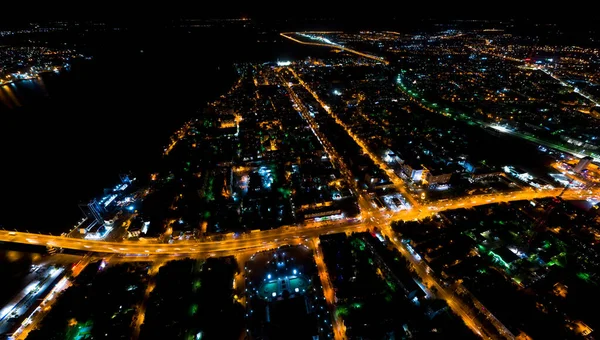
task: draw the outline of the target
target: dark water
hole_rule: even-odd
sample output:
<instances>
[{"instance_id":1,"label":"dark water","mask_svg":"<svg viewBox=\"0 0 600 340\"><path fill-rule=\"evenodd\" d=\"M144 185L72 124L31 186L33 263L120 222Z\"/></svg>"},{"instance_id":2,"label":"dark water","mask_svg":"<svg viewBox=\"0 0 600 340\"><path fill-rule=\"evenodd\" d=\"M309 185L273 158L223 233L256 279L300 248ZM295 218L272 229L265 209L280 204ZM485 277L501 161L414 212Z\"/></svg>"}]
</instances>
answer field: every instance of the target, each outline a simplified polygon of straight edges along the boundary
<instances>
[{"instance_id":1,"label":"dark water","mask_svg":"<svg viewBox=\"0 0 600 340\"><path fill-rule=\"evenodd\" d=\"M247 33L167 33L139 32L121 36L103 35L94 38L84 50L95 57L90 61L74 62L71 71L60 74L48 74L35 81L26 81L0 88L0 175L2 204L0 208L0 228L62 233L81 216L76 204L101 194L103 189L119 182L118 173L131 170L140 175L145 175L152 170L152 164L160 158L161 150L171 133L187 120L200 112L205 104L227 90L235 79L232 63L257 60L270 61L330 54L327 49L304 47L283 40L275 34L269 35L270 43L257 43L255 35Z\"/></svg>"}]
</instances>

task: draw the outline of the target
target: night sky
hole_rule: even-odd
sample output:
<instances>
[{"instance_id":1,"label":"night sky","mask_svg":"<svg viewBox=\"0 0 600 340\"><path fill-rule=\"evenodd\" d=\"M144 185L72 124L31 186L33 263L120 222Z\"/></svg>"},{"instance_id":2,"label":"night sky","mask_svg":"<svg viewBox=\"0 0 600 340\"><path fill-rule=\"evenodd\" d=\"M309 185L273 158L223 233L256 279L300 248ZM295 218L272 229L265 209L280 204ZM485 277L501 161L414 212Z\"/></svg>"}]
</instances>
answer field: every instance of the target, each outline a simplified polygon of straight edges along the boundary
<instances>
[{"instance_id":1,"label":"night sky","mask_svg":"<svg viewBox=\"0 0 600 340\"><path fill-rule=\"evenodd\" d=\"M334 19L349 22L360 21L363 25L390 19L402 22L412 22L427 19L507 19L530 20L538 22L560 22L584 26L591 25L598 20L593 11L587 10L584 4L567 6L553 6L549 3L531 1L527 2L520 1L484 2L475 3L464 1L432 2L426 1L396 2L392 5L381 2L376 4L358 3L357 7L348 2L300 2L292 4L284 2L247 2L237 3L209 1L185 2L147 2L137 5L110 0L83 3L78 1L60 1L53 5L31 6L22 2L10 2L3 5L3 12L11 14L3 17L0 27L14 26L33 21L56 20L110 20L129 25L155 23L176 18L230 18L247 17L264 21L290 20L308 18Z\"/></svg>"}]
</instances>

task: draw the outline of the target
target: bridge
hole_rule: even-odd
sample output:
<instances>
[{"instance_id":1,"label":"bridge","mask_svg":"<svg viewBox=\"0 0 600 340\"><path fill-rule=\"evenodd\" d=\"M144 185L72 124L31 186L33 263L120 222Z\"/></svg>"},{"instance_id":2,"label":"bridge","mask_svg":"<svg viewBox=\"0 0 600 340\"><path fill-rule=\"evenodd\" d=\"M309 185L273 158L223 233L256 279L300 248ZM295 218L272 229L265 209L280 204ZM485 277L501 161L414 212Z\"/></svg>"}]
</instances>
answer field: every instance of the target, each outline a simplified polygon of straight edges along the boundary
<instances>
[{"instance_id":1,"label":"bridge","mask_svg":"<svg viewBox=\"0 0 600 340\"><path fill-rule=\"evenodd\" d=\"M312 238L324 234L344 232L363 231L374 227L383 228L389 226L391 222L404 220L405 221L422 219L444 211L462 208L471 208L487 204L553 197L558 196L563 189L542 190L526 189L521 191L468 196L449 200L438 201L420 207L387 214L373 208L362 209L362 221L353 223L345 221L341 221L325 223L314 223L301 226L294 226L245 234L237 237L232 236L218 241L209 241L187 240L170 243L162 243L142 241L128 241L114 242L67 237L15 231L0 230L0 242L47 246L88 252L122 254L144 256L162 254L166 255L187 254L201 254L209 256L222 256L232 254L245 249L266 249L288 244L297 243L304 239ZM589 198L600 198L600 188L592 189L567 189L561 197L566 200L583 200Z\"/></svg>"},{"instance_id":2,"label":"bridge","mask_svg":"<svg viewBox=\"0 0 600 340\"><path fill-rule=\"evenodd\" d=\"M329 43L324 43L326 42L321 43L302 41L295 38L290 35L297 33L291 32L284 32L279 35L299 44L308 45L327 47L334 48L360 56L380 62L388 66L389 62L381 57L366 53L355 50L341 45ZM323 34L340 33L338 32L322 32L313 31L309 32L302 32L305 33L312 33Z\"/></svg>"}]
</instances>

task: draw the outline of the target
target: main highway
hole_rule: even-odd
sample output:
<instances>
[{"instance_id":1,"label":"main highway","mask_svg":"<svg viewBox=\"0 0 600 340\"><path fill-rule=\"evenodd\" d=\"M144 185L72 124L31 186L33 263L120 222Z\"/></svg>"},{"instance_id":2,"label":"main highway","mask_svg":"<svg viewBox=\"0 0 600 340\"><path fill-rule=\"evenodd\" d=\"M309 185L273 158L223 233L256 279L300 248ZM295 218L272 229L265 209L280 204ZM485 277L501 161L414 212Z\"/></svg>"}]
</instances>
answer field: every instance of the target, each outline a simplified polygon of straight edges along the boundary
<instances>
[{"instance_id":1,"label":"main highway","mask_svg":"<svg viewBox=\"0 0 600 340\"><path fill-rule=\"evenodd\" d=\"M367 212L363 211L363 221L351 223L344 220L325 223L313 223L302 226L293 226L244 234L237 237L231 237L218 241L178 241L171 243L165 243L134 241L111 242L14 231L0 230L0 242L5 242L56 247L60 248L100 253L116 253L141 256L145 256L161 254L167 255L186 254L202 254L218 256L233 254L240 250L266 247L270 248L291 243L295 239L316 237L322 234L365 230L374 226L383 227L381 224L402 220L407 221L421 219L443 211L461 208L469 208L494 203L527 200L558 196L563 189L543 190L528 189L514 192L477 195L470 196L444 201L438 201L419 208L386 213L373 209ZM594 197L600 197L600 188L579 190L569 189L562 194L563 199L570 200L582 200Z\"/></svg>"}]
</instances>

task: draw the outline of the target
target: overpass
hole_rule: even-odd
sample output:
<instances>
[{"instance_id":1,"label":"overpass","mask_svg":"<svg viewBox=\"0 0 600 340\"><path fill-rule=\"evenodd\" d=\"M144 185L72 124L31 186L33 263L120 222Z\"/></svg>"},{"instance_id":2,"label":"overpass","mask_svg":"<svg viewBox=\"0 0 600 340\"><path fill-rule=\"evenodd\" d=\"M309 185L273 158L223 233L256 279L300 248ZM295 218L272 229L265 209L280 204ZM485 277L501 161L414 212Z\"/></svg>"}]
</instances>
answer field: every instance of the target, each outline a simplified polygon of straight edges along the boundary
<instances>
[{"instance_id":1,"label":"overpass","mask_svg":"<svg viewBox=\"0 0 600 340\"><path fill-rule=\"evenodd\" d=\"M375 209L363 210L362 215L363 221L352 223L344 221L325 223L315 223L300 227L286 227L247 234L218 241L198 241L194 240L178 241L171 243L162 243L138 241L129 241L115 242L74 238L15 231L0 230L0 242L4 242L55 247L89 252L121 254L144 256L154 255L201 254L211 256L219 256L231 254L247 249L266 249L288 244L293 244L301 240L319 236L323 234L345 232L360 231L375 227L383 227L389 225L393 221L422 219L443 211L464 208L470 208L487 204L552 197L558 196L563 189L537 190L530 189L514 192L477 195L439 201L409 210L405 210L394 213L383 213ZM593 197L600 198L600 189L567 189L562 196L565 200L581 200Z\"/></svg>"}]
</instances>

